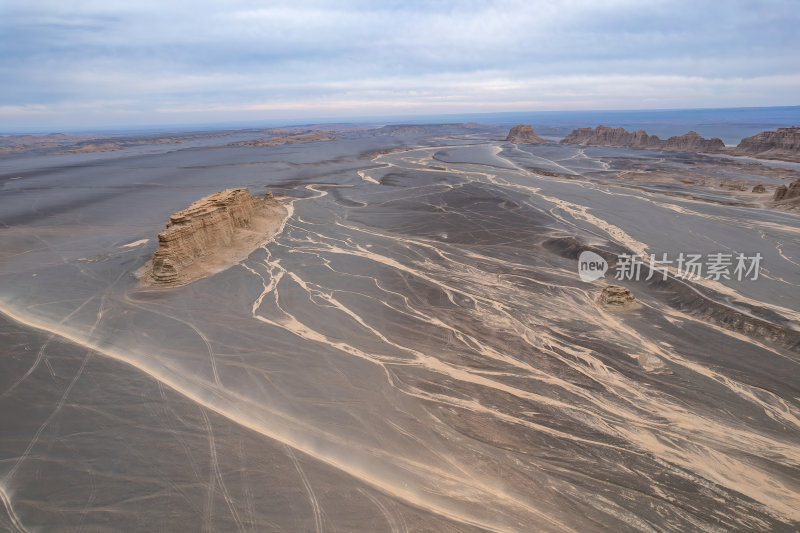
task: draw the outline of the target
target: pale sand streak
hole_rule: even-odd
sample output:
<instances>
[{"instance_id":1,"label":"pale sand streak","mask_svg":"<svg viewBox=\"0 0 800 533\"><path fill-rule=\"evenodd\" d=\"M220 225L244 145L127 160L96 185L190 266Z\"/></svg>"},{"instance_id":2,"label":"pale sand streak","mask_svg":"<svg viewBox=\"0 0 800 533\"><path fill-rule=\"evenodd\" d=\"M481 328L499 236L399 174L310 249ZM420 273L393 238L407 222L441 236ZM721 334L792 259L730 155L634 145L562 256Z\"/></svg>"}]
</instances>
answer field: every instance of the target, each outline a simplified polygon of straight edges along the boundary
<instances>
[{"instance_id":1,"label":"pale sand streak","mask_svg":"<svg viewBox=\"0 0 800 533\"><path fill-rule=\"evenodd\" d=\"M683 465L689 470L703 472L707 478L738 489L792 516L792 507L782 502L798 499L793 491L774 482L770 483L761 473L738 461L731 461L740 475L733 478L726 476L721 477L713 466L704 466L705 448L712 455L719 455L704 446L699 448L694 460L688 460L684 457L693 455L678 448L668 447L656 440L651 430L643 430L648 424L631 412L617 410L616 414L635 426L642 427L642 431L613 429L614 433L638 444L641 448L661 455L670 462ZM627 403L639 402L639 408L649 408L654 413L672 420L674 436L687 443L701 430L706 439L714 434L718 443L723 443L732 435L737 434L752 446L760 438L756 435L743 434L728 426L714 427L718 424L687 413L677 406L649 399L646 392L633 389L607 371L604 377L596 376L600 381L623 389L619 395ZM428 368L460 380L500 389L521 397L552 404L552 400L540 397L532 397L522 391L506 387L500 387L488 380L478 380L470 372L447 367L439 362L432 364L416 353L417 358ZM368 258L408 272L439 285L452 296L453 289L447 287L425 273L356 246L352 251L332 245L327 245L326 252L350 254ZM334 347L343 348L342 343L333 343L287 314L290 319L276 322L255 315L258 319L283 327L304 338L327 344ZM540 430L541 426L531 425L526 421L487 409L475 403L458 402L451 398L440 396L422 395L426 398L484 413ZM781 450L792 463L797 464L797 449L781 445L775 441L762 439L764 447L762 453ZM650 353L659 353L663 357L675 361L676 357L664 352L660 347L651 343L645 350ZM343 351L378 362L373 354L362 352L348 345ZM309 293L309 288L296 274L289 275ZM693 430L681 437L675 431L685 426ZM584 397L592 403L600 406L604 399ZM361 317L353 317L361 326L365 325ZM483 354L491 358L494 354L487 351ZM771 483L775 486L774 490L766 489ZM764 405L762 401L751 396L757 403ZM373 331L382 340L386 340L384 336ZM603 368L597 361L593 368ZM603 409L608 411L611 406L604 404ZM470 295L480 301L480 295ZM636 337L636 332L630 332L631 337ZM327 301L336 303L328 296ZM270 290L275 290L275 285L271 285ZM320 288L314 291L320 295ZM572 438L563 434L557 436ZM733 385L729 380L725 384Z\"/></svg>"},{"instance_id":2,"label":"pale sand streak","mask_svg":"<svg viewBox=\"0 0 800 533\"><path fill-rule=\"evenodd\" d=\"M712 480L727 486L736 486L745 478L750 478L754 486L745 488L748 494L785 513L787 509L780 507L782 502L791 508L797 501L796 494L785 487L774 487L773 491L763 492L765 481L762 473L720 454L716 450L702 445L695 449L687 445L699 433L723 443L733 437L746 443L758 436L748 433L732 435L730 427L693 415L689 417L676 406L660 403L658 398L649 398L646 390L641 390L626 382L607 368L588 351L575 349L572 354L591 363L585 370L617 392L628 406L641 401L640 409L654 409L654 415L668 415L671 427L659 427L640 417L634 410L607 404L604 399L584 392L582 397L598 408L597 414L612 412L631 424L630 429L620 428L623 424L614 423L613 432L629 432L627 437L645 450L654 451L672 463L683 464L690 470L703 472L702 463L708 462ZM187 379L154 362L139 360L133 355L93 346L91 339L82 339L84 345L131 364L201 404L234 420L359 477L391 494L454 519L498 530L504 529L503 525L487 526L480 519L474 520L440 502L432 502L413 490L408 490L357 465L319 452L305 443L302 435L288 428L284 433L237 406L233 401L240 398L218 398L214 403L203 393L214 388L202 389L204 385ZM299 275L292 273L285 277L286 271L268 255L267 263L271 268L269 282L262 277L263 291L253 303L252 312L256 315L267 294L276 290L280 281L290 279L308 293L323 297L339 311L349 315L356 323L394 348L407 351L430 370L485 387L498 388L538 402L546 402L564 409L569 408L543 396L531 396L526 392L474 374L468 370L420 357L420 352L400 345L370 326L365 319L339 302L325 288L307 283ZM441 288L454 303L455 294L465 292L448 285L437 277L444 276L449 272L430 273L431 264L423 265L428 271L406 265L358 246L349 249L326 243L324 249L326 253L355 255L416 276ZM547 343L560 344L557 340L503 316L505 309L494 296L473 292L472 296L489 312L493 312L502 323L519 329L521 338L539 349L547 349ZM487 486L481 486L462 469L457 476L450 470L437 469L425 464L417 464L421 468L450 479L455 483L476 488L474 495L492 494L500 500L509 499ZM61 335L74 342L81 342L82 336L65 325L50 326L27 314L8 312L11 317L28 325ZM286 319L274 321L257 317L273 325L309 336L311 340L339 348L318 333L298 321L286 310ZM498 359L523 369L525 365L463 333L463 338L468 340L487 357ZM385 366L389 364L408 364L407 360L395 357L381 358L352 346L343 346L347 354L359 356ZM769 446L797 464L796 448L786 447L771 439L762 439L758 453L765 453ZM463 407L517 423L526 421L495 410L489 409L475 402L462 403ZM665 347L646 342L641 348L678 363L688 364ZM668 432L683 441L681 446L667 446L652 434L655 429ZM720 464L735 474L738 468L746 468L735 478L724 477L715 479L713 475ZM491 287L496 283L496 279L482 278L477 269L474 273L476 287ZM512 499L508 503L512 506L536 515L538 511ZM436 401L454 404L454 398L421 393ZM733 389L740 386L721 376L716 376ZM577 392L570 384L553 378L553 382ZM632 342L636 332L623 330L623 334ZM528 366L528 371L539 379L547 378ZM710 373L707 368L695 364L698 373ZM328 193L307 186L321 197ZM753 396L752 402L763 405L765 401ZM252 273L261 276L257 272L246 265L242 265ZM409 311L427 317L423 310ZM454 330L440 321L437 326ZM606 318L594 318L598 324ZM688 456L674 456L678 451ZM557 435L573 439L573 435ZM416 246L421 243L406 241ZM747 394L741 389L738 394ZM612 321L614 327L621 327ZM3 490L4 502L7 496Z\"/></svg>"},{"instance_id":3,"label":"pale sand streak","mask_svg":"<svg viewBox=\"0 0 800 533\"><path fill-rule=\"evenodd\" d=\"M469 508L455 509L448 506L448 499L437 498L426 492L424 496L404 482L394 477L384 478L376 476L375 471L329 453L321 452L307 442L303 435L289 428L289 424L265 424L249 410L240 409L231 400L215 394L213 403L206 395L211 389L201 383L194 382L181 373L159 364L151 358L139 358L99 345L78 332L67 327L48 324L23 312L12 310L5 301L0 313L14 321L31 328L50 333L72 343L80 345L113 359L129 364L198 404L258 433L290 446L378 488L386 493L419 507L456 521L484 528L490 531L516 531L513 527L491 522L470 512ZM463 490L471 487L476 491L473 497L478 501L483 501L489 494L497 502L523 513L530 513L550 524L553 530L569 531L566 527L553 521L549 516L510 495L499 493L491 488L475 485L474 479L459 479L454 486L460 488L464 497L471 491L464 494ZM331 442L336 440L334 436L326 435ZM242 399L234 396L237 401Z\"/></svg>"},{"instance_id":4,"label":"pale sand streak","mask_svg":"<svg viewBox=\"0 0 800 533\"><path fill-rule=\"evenodd\" d=\"M790 516L797 517L797 506L798 500L796 492L769 479L738 461L729 460L727 472L739 472L743 474L734 479L725 474L719 475L719 465L710 465L704 468L699 468L707 477L723 484L740 488L744 485L745 492ZM790 423L797 426L797 418L788 412L789 407L782 402L781 409L777 412L772 405L765 404L763 400L748 392L741 385L697 365L691 365L695 371L706 373L714 379L724 384L738 394L762 406L770 416L789 417ZM624 232L618 233L616 227L610 227L601 220L593 217L590 221L596 226L605 227L611 236L638 251L645 252L645 245L629 238ZM794 466L798 464L798 450L796 446L783 446L771 440L761 439L765 448L761 451L768 454L770 447L777 447ZM724 443L731 434L742 433L724 425L717 431L707 431L712 428L706 427L704 432L705 436L716 435L719 443ZM669 452L669 459L690 469L700 467L705 461L691 463L683 460L681 454ZM630 439L643 445L645 449L654 447L655 442L651 435L629 435ZM700 426L696 423L699 419L695 416L695 423L690 423L685 419L674 420L693 429L707 425L710 421L704 420ZM586 206L581 206L572 212L582 218L586 215ZM684 360L678 361L674 354L661 353L662 356L689 366L688 362ZM760 437L749 433L740 435L745 442ZM547 201L552 201L561 207L573 207L572 205L566 206L561 200L544 197ZM660 348L651 345L650 352L663 352ZM780 309L788 314L792 315L791 310ZM746 342L748 339L732 333ZM774 490L768 488L772 483ZM687 413L682 413L682 419ZM539 192L531 189L532 193ZM675 414L682 412L678 409ZM660 444L656 448L664 446ZM718 453L713 456L719 457Z\"/></svg>"}]
</instances>

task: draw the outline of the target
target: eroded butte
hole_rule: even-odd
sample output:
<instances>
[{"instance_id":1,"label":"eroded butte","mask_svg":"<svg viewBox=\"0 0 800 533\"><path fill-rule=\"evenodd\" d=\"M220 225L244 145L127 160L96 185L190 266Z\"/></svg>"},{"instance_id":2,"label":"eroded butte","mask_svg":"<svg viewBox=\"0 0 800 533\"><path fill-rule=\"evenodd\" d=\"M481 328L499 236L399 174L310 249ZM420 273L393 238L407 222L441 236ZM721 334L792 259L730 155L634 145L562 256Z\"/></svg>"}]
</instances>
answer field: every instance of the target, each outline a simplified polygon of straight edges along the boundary
<instances>
[{"instance_id":1,"label":"eroded butte","mask_svg":"<svg viewBox=\"0 0 800 533\"><path fill-rule=\"evenodd\" d=\"M268 192L264 197L253 197L247 188L231 188L212 194L193 203L187 208L171 215L165 230L158 234L158 248L151 259L140 272L140 280L144 285L168 287L182 286L226 269L244 259L256 248L272 238L288 215L288 210Z\"/></svg>"}]
</instances>

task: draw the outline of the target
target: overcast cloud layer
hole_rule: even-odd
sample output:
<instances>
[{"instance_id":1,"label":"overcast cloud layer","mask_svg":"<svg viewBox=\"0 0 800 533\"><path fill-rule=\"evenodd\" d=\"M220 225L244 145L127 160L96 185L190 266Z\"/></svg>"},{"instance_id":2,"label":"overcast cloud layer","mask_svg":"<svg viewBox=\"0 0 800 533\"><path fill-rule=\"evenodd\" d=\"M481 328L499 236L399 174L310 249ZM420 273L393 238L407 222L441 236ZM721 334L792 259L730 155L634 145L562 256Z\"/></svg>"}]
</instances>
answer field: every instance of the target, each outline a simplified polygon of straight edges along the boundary
<instances>
[{"instance_id":1,"label":"overcast cloud layer","mask_svg":"<svg viewBox=\"0 0 800 533\"><path fill-rule=\"evenodd\" d=\"M530 1L276 2L152 0L63 2L0 0L0 131L24 127L156 124L434 113L585 109L626 109L800 105L800 62L796 40L800 19L800 5L796 0L748 2Z\"/></svg>"}]
</instances>

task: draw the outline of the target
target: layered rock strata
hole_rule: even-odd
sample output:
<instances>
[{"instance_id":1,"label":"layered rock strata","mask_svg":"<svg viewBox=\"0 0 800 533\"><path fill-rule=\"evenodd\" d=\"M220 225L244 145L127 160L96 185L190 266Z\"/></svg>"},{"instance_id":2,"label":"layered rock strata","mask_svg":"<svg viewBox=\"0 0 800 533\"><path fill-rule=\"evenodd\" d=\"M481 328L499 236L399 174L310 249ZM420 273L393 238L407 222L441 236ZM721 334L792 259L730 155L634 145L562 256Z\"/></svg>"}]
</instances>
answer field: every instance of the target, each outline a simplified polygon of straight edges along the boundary
<instances>
[{"instance_id":1,"label":"layered rock strata","mask_svg":"<svg viewBox=\"0 0 800 533\"><path fill-rule=\"evenodd\" d=\"M732 150L733 154L769 159L777 159L800 162L800 127L777 128L777 130L765 131L744 139Z\"/></svg>"},{"instance_id":2,"label":"layered rock strata","mask_svg":"<svg viewBox=\"0 0 800 533\"><path fill-rule=\"evenodd\" d=\"M613 128L601 125L594 128L577 128L562 140L560 144L575 144L587 146L604 146L706 153L722 153L760 158L800 162L800 127L796 126L762 132L744 139L735 147L726 147L720 138L707 139L692 131L680 136L674 136L664 140L654 135L649 135L644 131L629 132L623 128Z\"/></svg>"},{"instance_id":3,"label":"layered rock strata","mask_svg":"<svg viewBox=\"0 0 800 533\"><path fill-rule=\"evenodd\" d=\"M717 138L707 139L692 131L680 136L674 136L664 140L655 135L649 135L643 130L635 132L629 132L623 128L613 128L601 125L594 128L578 128L561 140L561 144L575 144L589 146L606 146L693 152L715 153L723 151L725 147L721 139Z\"/></svg>"},{"instance_id":4,"label":"layered rock strata","mask_svg":"<svg viewBox=\"0 0 800 533\"><path fill-rule=\"evenodd\" d=\"M671 137L661 142L660 149L674 151L692 152L713 153L724 152L725 146L722 140L716 137L709 139L704 138L694 131L691 131L683 135Z\"/></svg>"},{"instance_id":5,"label":"layered rock strata","mask_svg":"<svg viewBox=\"0 0 800 533\"><path fill-rule=\"evenodd\" d=\"M146 285L165 286L180 286L225 269L248 256L255 248L269 240L277 231L288 213L285 207L269 193L264 197L253 197L247 188L236 188L221 191L194 202L187 208L172 215L165 229L158 236L158 248L144 269L141 279Z\"/></svg>"},{"instance_id":6,"label":"layered rock strata","mask_svg":"<svg viewBox=\"0 0 800 533\"><path fill-rule=\"evenodd\" d=\"M786 185L782 185L776 188L773 199L775 201L779 201L788 200L796 198L800 198L800 178L790 184L788 187Z\"/></svg>"},{"instance_id":7,"label":"layered rock strata","mask_svg":"<svg viewBox=\"0 0 800 533\"><path fill-rule=\"evenodd\" d=\"M530 125L522 124L512 127L506 139L507 141L515 143L534 144L542 144L547 142L537 135Z\"/></svg>"}]
</instances>

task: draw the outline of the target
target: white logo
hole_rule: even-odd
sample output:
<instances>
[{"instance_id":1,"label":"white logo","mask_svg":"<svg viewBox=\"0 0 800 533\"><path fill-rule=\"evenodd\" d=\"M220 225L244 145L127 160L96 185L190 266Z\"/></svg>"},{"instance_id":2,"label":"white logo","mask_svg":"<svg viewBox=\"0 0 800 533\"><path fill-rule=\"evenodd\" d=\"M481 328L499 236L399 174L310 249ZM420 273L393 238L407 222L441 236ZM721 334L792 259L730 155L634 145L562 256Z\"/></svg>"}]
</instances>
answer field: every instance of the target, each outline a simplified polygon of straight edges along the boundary
<instances>
[{"instance_id":1,"label":"white logo","mask_svg":"<svg viewBox=\"0 0 800 533\"><path fill-rule=\"evenodd\" d=\"M582 281L589 282L602 278L608 269L608 264L606 260L598 254L591 251L585 251L580 254L578 269L579 275Z\"/></svg>"}]
</instances>

